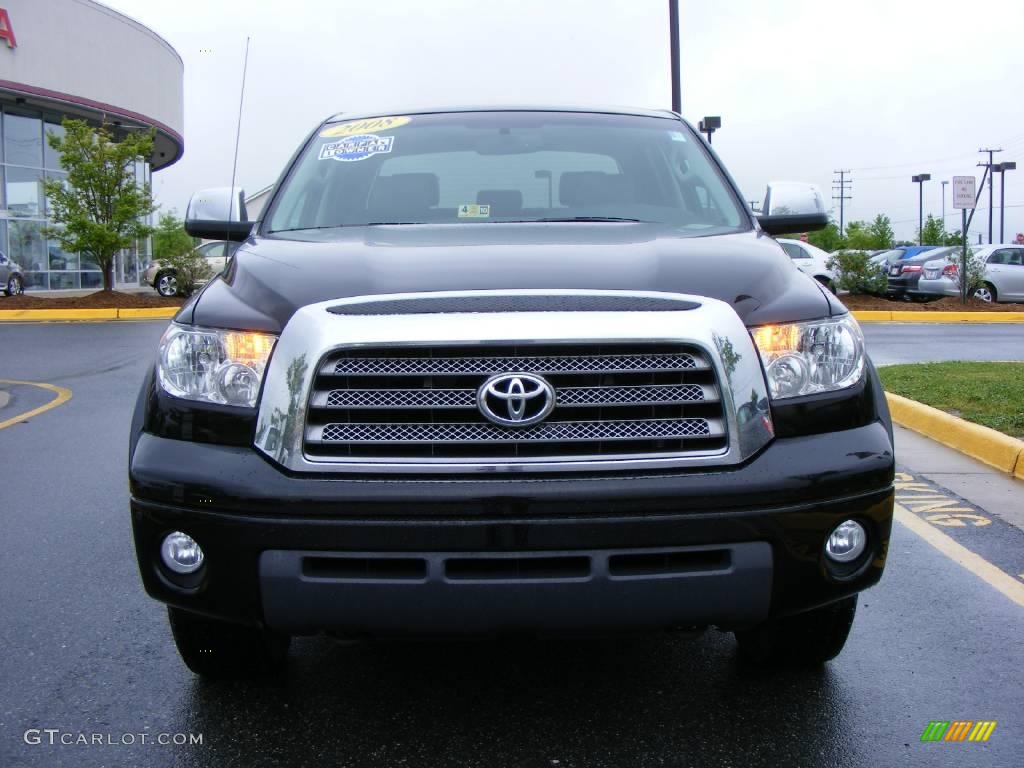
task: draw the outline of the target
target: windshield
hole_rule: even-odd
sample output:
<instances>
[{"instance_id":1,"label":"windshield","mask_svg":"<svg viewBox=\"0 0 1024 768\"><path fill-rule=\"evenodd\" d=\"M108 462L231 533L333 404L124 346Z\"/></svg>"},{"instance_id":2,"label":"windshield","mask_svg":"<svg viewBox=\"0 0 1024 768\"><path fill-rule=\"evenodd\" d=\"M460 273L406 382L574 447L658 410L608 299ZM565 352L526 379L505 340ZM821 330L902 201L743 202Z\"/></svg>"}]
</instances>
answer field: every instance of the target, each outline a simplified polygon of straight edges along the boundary
<instances>
[{"instance_id":1,"label":"windshield","mask_svg":"<svg viewBox=\"0 0 1024 768\"><path fill-rule=\"evenodd\" d=\"M531 222L548 221L638 221L662 223L694 236L749 229L751 225L732 191L689 128L676 119L639 116L557 112L469 112L373 118L326 124L305 150L282 185L266 220L264 233L382 224Z\"/></svg>"}]
</instances>

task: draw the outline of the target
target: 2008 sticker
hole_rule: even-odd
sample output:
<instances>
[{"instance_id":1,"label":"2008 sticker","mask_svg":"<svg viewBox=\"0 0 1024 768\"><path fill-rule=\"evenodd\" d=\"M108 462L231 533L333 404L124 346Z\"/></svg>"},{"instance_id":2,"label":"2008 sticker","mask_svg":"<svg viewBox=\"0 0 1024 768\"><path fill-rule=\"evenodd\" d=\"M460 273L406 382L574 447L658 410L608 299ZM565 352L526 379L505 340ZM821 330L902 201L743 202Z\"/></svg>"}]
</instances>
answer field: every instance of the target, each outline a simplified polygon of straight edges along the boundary
<instances>
[{"instance_id":1,"label":"2008 sticker","mask_svg":"<svg viewBox=\"0 0 1024 768\"><path fill-rule=\"evenodd\" d=\"M344 137L372 133L378 131L385 131L397 128L411 122L412 118L407 116L387 116L381 117L364 119L346 122L329 126L320 132L319 136L323 138Z\"/></svg>"},{"instance_id":2,"label":"2008 sticker","mask_svg":"<svg viewBox=\"0 0 1024 768\"><path fill-rule=\"evenodd\" d=\"M349 162L363 160L377 154L388 153L392 151L394 137L390 136L381 137L374 134L365 134L348 137L338 141L326 143L320 148L319 160L332 159L343 162Z\"/></svg>"}]
</instances>

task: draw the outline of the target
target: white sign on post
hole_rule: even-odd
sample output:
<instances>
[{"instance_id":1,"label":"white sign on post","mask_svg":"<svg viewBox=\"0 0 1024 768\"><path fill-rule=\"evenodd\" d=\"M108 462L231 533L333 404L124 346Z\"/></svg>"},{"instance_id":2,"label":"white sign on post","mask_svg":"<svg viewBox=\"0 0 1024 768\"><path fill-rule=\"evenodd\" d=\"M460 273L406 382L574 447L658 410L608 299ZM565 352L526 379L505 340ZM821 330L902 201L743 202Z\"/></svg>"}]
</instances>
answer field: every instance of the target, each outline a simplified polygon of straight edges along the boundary
<instances>
[{"instance_id":1,"label":"white sign on post","mask_svg":"<svg viewBox=\"0 0 1024 768\"><path fill-rule=\"evenodd\" d=\"M953 209L974 209L976 206L976 178L973 176L953 176L952 181Z\"/></svg>"}]
</instances>

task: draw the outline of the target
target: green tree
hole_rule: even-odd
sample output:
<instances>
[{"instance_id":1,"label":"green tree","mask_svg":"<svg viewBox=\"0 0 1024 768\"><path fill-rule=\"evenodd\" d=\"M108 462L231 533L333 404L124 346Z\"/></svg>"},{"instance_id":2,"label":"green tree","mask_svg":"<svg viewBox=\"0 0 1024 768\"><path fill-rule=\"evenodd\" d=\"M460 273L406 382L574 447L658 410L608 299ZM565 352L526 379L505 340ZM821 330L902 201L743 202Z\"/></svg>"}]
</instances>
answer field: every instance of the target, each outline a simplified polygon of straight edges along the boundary
<instances>
[{"instance_id":1,"label":"green tree","mask_svg":"<svg viewBox=\"0 0 1024 768\"><path fill-rule=\"evenodd\" d=\"M929 213L922 228L919 232L919 242L924 245L941 245L945 244L947 237L942 220L930 214Z\"/></svg>"},{"instance_id":2,"label":"green tree","mask_svg":"<svg viewBox=\"0 0 1024 768\"><path fill-rule=\"evenodd\" d=\"M845 234L846 238L845 248L859 250L873 250L875 247L872 233L869 224L863 221L852 221L847 225Z\"/></svg>"},{"instance_id":3,"label":"green tree","mask_svg":"<svg viewBox=\"0 0 1024 768\"><path fill-rule=\"evenodd\" d=\"M155 261L161 261L181 255L194 249L198 243L186 233L182 220L177 218L176 211L172 210L160 215L158 226L154 230L152 236L153 257Z\"/></svg>"},{"instance_id":4,"label":"green tree","mask_svg":"<svg viewBox=\"0 0 1024 768\"><path fill-rule=\"evenodd\" d=\"M118 252L153 232L144 220L155 210L148 185L136 183L134 161L151 155L155 131L129 133L118 142L106 124L94 129L82 120L63 119L64 137L50 132L47 138L50 147L60 154L62 168L68 173L67 181L52 179L44 181L44 190L49 202L51 219L59 226L47 229L46 235L59 241L65 251L78 252L92 259L102 270L104 291L112 290L114 261Z\"/></svg>"},{"instance_id":5,"label":"green tree","mask_svg":"<svg viewBox=\"0 0 1024 768\"><path fill-rule=\"evenodd\" d=\"M889 217L883 214L878 214L869 226L869 231L871 235L872 241L871 249L891 249L894 241L894 232Z\"/></svg>"},{"instance_id":6,"label":"green tree","mask_svg":"<svg viewBox=\"0 0 1024 768\"><path fill-rule=\"evenodd\" d=\"M835 222L830 221L828 225L823 229L808 233L807 238L808 242L828 252L832 252L845 247L845 239L840 233L838 227Z\"/></svg>"}]
</instances>

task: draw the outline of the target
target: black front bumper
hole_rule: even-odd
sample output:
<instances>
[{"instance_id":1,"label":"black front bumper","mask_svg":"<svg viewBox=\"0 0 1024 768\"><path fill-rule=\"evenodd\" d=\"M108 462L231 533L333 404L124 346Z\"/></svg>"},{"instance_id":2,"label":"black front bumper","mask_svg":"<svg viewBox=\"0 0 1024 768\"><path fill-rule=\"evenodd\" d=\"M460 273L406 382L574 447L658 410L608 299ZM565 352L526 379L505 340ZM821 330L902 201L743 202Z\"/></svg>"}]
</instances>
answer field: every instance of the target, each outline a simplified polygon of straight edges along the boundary
<instances>
[{"instance_id":1,"label":"black front bumper","mask_svg":"<svg viewBox=\"0 0 1024 768\"><path fill-rule=\"evenodd\" d=\"M828 603L877 583L884 566L892 517L894 461L890 436L882 422L825 434L777 439L756 457L738 467L661 474L428 480L388 478L347 479L287 475L252 449L185 442L142 433L131 458L132 518L139 567L149 595L182 608L236 621L267 624L293 633L333 630L355 633L476 631L565 627L644 627L707 624L740 626ZM823 556L824 543L835 524L854 517L869 531L869 555L855 572L832 573ZM183 530L199 541L207 558L200 578L182 587L159 563L159 542L172 530Z\"/></svg>"}]
</instances>

